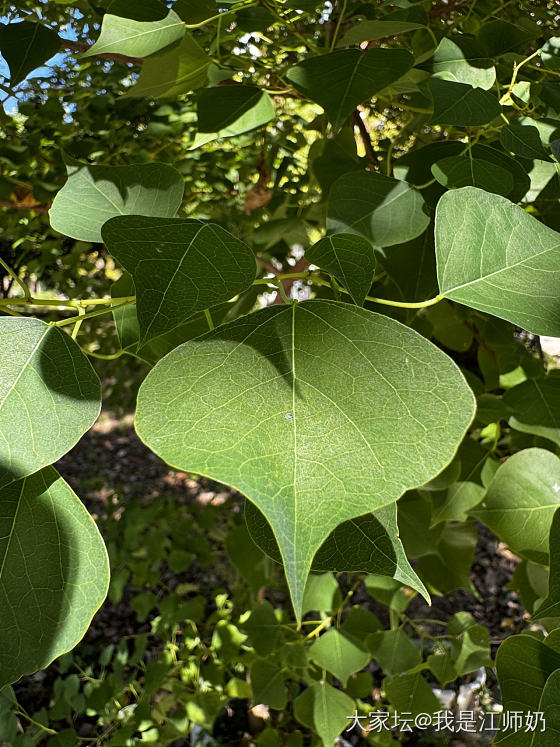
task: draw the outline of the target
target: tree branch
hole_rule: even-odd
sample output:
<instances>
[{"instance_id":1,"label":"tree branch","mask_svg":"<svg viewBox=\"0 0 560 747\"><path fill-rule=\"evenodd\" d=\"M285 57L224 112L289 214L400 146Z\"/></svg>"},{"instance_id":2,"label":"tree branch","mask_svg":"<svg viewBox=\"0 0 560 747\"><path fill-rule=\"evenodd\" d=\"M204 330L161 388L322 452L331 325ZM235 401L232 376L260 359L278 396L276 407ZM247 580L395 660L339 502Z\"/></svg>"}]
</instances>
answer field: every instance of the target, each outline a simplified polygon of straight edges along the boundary
<instances>
[{"instance_id":1,"label":"tree branch","mask_svg":"<svg viewBox=\"0 0 560 747\"><path fill-rule=\"evenodd\" d=\"M107 53L98 55L98 57L109 60L139 66L143 65L143 59L141 58L131 57L117 53ZM64 40L63 48L69 51L77 53L83 53L89 49L90 45L84 42L77 42Z\"/></svg>"},{"instance_id":2,"label":"tree branch","mask_svg":"<svg viewBox=\"0 0 560 747\"><path fill-rule=\"evenodd\" d=\"M352 115L353 124L358 128L364 147L367 157L377 166L377 157L374 150L369 132L358 110L355 110Z\"/></svg>"}]
</instances>

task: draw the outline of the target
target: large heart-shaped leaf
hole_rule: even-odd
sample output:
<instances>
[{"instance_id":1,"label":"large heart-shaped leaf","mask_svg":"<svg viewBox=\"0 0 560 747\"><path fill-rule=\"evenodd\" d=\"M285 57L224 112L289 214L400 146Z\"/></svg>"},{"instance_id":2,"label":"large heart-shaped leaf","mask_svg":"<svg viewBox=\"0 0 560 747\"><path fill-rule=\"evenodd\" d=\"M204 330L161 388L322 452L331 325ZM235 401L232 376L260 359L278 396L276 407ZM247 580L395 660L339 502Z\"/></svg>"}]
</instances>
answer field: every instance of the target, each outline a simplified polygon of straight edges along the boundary
<instances>
[{"instance_id":1,"label":"large heart-shaped leaf","mask_svg":"<svg viewBox=\"0 0 560 747\"><path fill-rule=\"evenodd\" d=\"M466 187L444 193L437 206L435 234L438 280L441 293L451 299L507 320L536 334L560 336L560 234L543 224L503 197L472 187Z\"/></svg>"},{"instance_id":2,"label":"large heart-shaped leaf","mask_svg":"<svg viewBox=\"0 0 560 747\"><path fill-rule=\"evenodd\" d=\"M334 529L316 553L312 565L312 571L355 572L363 572L388 576L417 591L430 603L430 597L424 585L414 571L408 560L399 536L396 504L390 504L370 513L342 523ZM245 506L245 516L248 530L254 542L270 557L277 562L282 563L282 557L272 529L262 512L249 500Z\"/></svg>"},{"instance_id":3,"label":"large heart-shaped leaf","mask_svg":"<svg viewBox=\"0 0 560 747\"><path fill-rule=\"evenodd\" d=\"M547 564L549 555L549 531L554 513L560 504L560 459L554 454L541 448L530 448L516 453L498 468L489 486L483 502L471 514L486 525L518 555L534 562Z\"/></svg>"},{"instance_id":4,"label":"large heart-shaped leaf","mask_svg":"<svg viewBox=\"0 0 560 747\"><path fill-rule=\"evenodd\" d=\"M328 228L330 233L355 233L363 235L378 247L390 246L408 241L422 234L428 226L430 220L422 195L405 182L373 172L346 173L334 182L329 195L328 220Z\"/></svg>"},{"instance_id":5,"label":"large heart-shaped leaf","mask_svg":"<svg viewBox=\"0 0 560 747\"><path fill-rule=\"evenodd\" d=\"M324 238L306 250L306 256L310 262L330 272L348 291L357 305L362 306L372 283L376 262L374 249L371 243L361 236L349 234L335 234Z\"/></svg>"},{"instance_id":6,"label":"large heart-shaped leaf","mask_svg":"<svg viewBox=\"0 0 560 747\"><path fill-rule=\"evenodd\" d=\"M0 486L35 472L57 460L69 450L93 424L99 415L101 400L100 382L89 361L69 335L57 327L33 318L1 317L0 322Z\"/></svg>"},{"instance_id":7,"label":"large heart-shaped leaf","mask_svg":"<svg viewBox=\"0 0 560 747\"><path fill-rule=\"evenodd\" d=\"M94 242L102 242L101 227L108 220L117 215L140 214L146 216L173 217L179 208L183 196L184 186L182 177L176 170L167 164L153 163L124 166L98 166L73 162L68 164L68 181L55 197L49 215L52 227L59 232L76 239Z\"/></svg>"},{"instance_id":8,"label":"large heart-shaped leaf","mask_svg":"<svg viewBox=\"0 0 560 747\"><path fill-rule=\"evenodd\" d=\"M24 80L28 74L48 60L60 50L61 41L56 32L40 24L26 21L16 23L0 24L0 51L10 70L10 82L13 87Z\"/></svg>"},{"instance_id":9,"label":"large heart-shaped leaf","mask_svg":"<svg viewBox=\"0 0 560 747\"><path fill-rule=\"evenodd\" d=\"M474 414L474 397L455 364L427 340L391 319L360 308L333 301L313 301L287 306L270 307L242 318L176 348L154 367L140 388L135 428L143 441L172 466L208 476L235 487L257 505L271 524L281 551L296 613L300 614L304 587L315 553L337 524L392 503L409 487L422 484L439 473L452 458Z\"/></svg>"},{"instance_id":10,"label":"large heart-shaped leaf","mask_svg":"<svg viewBox=\"0 0 560 747\"><path fill-rule=\"evenodd\" d=\"M137 83L126 92L125 96L130 98L139 97L175 97L197 89L205 85L208 77L208 69L213 60L202 50L197 41L188 33L178 45L147 58L144 62Z\"/></svg>"},{"instance_id":11,"label":"large heart-shaped leaf","mask_svg":"<svg viewBox=\"0 0 560 747\"><path fill-rule=\"evenodd\" d=\"M136 13L135 3L126 3L130 7L123 10L123 16L107 12L103 17L100 35L97 40L81 57L87 57L102 54L115 53L133 57L144 58L157 52L182 38L185 32L185 26L180 17L172 10L168 11L162 3L153 2L154 12L142 16Z\"/></svg>"},{"instance_id":12,"label":"large heart-shaped leaf","mask_svg":"<svg viewBox=\"0 0 560 747\"><path fill-rule=\"evenodd\" d=\"M369 99L376 93L392 83L406 73L412 66L414 61L412 55L405 50L377 48L372 50L347 49L307 59L287 72L287 77L299 91L322 107L335 130L340 129L357 105Z\"/></svg>"},{"instance_id":13,"label":"large heart-shaped leaf","mask_svg":"<svg viewBox=\"0 0 560 747\"><path fill-rule=\"evenodd\" d=\"M1 489L0 548L0 688L50 664L57 657L73 648L87 630L93 616L105 598L109 580L108 558L103 541L94 522L72 490L51 466Z\"/></svg>"},{"instance_id":14,"label":"large heart-shaped leaf","mask_svg":"<svg viewBox=\"0 0 560 747\"><path fill-rule=\"evenodd\" d=\"M217 225L192 220L149 218L138 216L122 216L110 220L102 227L102 235L109 251L132 276L137 294L137 313L140 330L140 345L145 344L149 339L168 332L187 320L196 312L228 300L251 286L256 274L256 263L253 252L241 241Z\"/></svg>"}]
</instances>

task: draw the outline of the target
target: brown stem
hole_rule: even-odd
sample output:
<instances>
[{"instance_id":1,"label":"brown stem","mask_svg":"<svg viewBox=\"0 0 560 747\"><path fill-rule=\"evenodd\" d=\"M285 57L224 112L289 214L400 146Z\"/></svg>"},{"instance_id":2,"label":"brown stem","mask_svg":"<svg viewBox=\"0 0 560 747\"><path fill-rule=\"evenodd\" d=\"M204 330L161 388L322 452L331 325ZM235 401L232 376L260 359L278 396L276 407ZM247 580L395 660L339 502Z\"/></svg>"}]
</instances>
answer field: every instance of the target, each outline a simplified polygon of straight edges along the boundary
<instances>
[{"instance_id":1,"label":"brown stem","mask_svg":"<svg viewBox=\"0 0 560 747\"><path fill-rule=\"evenodd\" d=\"M101 58L133 65L141 66L144 63L142 58L131 57L117 53L108 53L97 55ZM82 53L86 51L90 48L90 45L84 42L79 42L64 40L64 44L63 47L69 51L78 53Z\"/></svg>"},{"instance_id":2,"label":"brown stem","mask_svg":"<svg viewBox=\"0 0 560 747\"><path fill-rule=\"evenodd\" d=\"M33 210L39 213L47 213L51 206L51 202L44 205L29 205L11 202L9 201L0 201L0 208L4 208L22 210Z\"/></svg>"},{"instance_id":3,"label":"brown stem","mask_svg":"<svg viewBox=\"0 0 560 747\"><path fill-rule=\"evenodd\" d=\"M369 132L358 110L355 110L352 115L353 124L358 128L364 147L367 157L377 166L377 159L371 140Z\"/></svg>"}]
</instances>

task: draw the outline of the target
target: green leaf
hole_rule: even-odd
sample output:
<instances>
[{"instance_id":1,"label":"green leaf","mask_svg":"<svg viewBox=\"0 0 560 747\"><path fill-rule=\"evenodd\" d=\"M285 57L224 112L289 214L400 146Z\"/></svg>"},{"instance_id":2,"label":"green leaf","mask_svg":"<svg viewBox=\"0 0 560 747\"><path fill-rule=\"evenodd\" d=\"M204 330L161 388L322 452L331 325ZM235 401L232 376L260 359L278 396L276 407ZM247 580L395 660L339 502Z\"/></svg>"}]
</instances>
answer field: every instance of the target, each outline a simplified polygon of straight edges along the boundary
<instances>
[{"instance_id":1,"label":"green leaf","mask_svg":"<svg viewBox=\"0 0 560 747\"><path fill-rule=\"evenodd\" d=\"M186 24L192 24L199 23L210 18L218 13L218 9L215 0L175 0L173 7L177 13Z\"/></svg>"},{"instance_id":2,"label":"green leaf","mask_svg":"<svg viewBox=\"0 0 560 747\"><path fill-rule=\"evenodd\" d=\"M34 318L0 317L0 486L31 474L54 462L70 450L93 424L99 415L101 403L100 382L90 363L74 341L61 329Z\"/></svg>"},{"instance_id":3,"label":"green leaf","mask_svg":"<svg viewBox=\"0 0 560 747\"><path fill-rule=\"evenodd\" d=\"M121 348L153 365L170 351L187 340L197 337L208 331L208 322L204 311L193 314L185 322L181 322L166 332L150 339L139 352L137 349L140 338L140 330L138 322L136 303L113 310L113 316ZM235 313L240 304L240 300L225 303L212 307L211 314L214 325L220 324L230 317L234 318L242 313ZM111 294L113 298L125 297L135 294L135 288L130 274L125 271L119 280L111 285Z\"/></svg>"},{"instance_id":4,"label":"green leaf","mask_svg":"<svg viewBox=\"0 0 560 747\"><path fill-rule=\"evenodd\" d=\"M560 308L557 291L560 280L560 235L531 216L505 198L471 187L446 192L439 201L436 212L435 243L440 292L448 298L507 320L536 334L560 336Z\"/></svg>"},{"instance_id":5,"label":"green leaf","mask_svg":"<svg viewBox=\"0 0 560 747\"><path fill-rule=\"evenodd\" d=\"M259 506L274 530L281 552L296 611L299 615L305 583L316 551L334 528L343 521L394 502L406 489L435 477L452 458L473 416L475 400L454 362L418 334L389 318L350 305L332 301L312 301L262 309L175 349L154 367L140 388L135 424L141 439L168 463L186 471L204 474L234 487Z\"/></svg>"},{"instance_id":6,"label":"green leaf","mask_svg":"<svg viewBox=\"0 0 560 747\"><path fill-rule=\"evenodd\" d=\"M449 524L443 528L437 544L437 552L426 554L417 561L416 568L421 577L430 588L437 592L445 594L459 588L472 589L470 573L477 542L477 532L476 527L470 524Z\"/></svg>"},{"instance_id":7,"label":"green leaf","mask_svg":"<svg viewBox=\"0 0 560 747\"><path fill-rule=\"evenodd\" d=\"M155 20L138 20L134 18L106 13L103 17L100 35L95 43L86 52L82 54L82 58L102 54L115 53L132 57L144 58L161 50L184 37L185 27L181 18L171 9L166 15Z\"/></svg>"},{"instance_id":8,"label":"green leaf","mask_svg":"<svg viewBox=\"0 0 560 747\"><path fill-rule=\"evenodd\" d=\"M508 52L521 51L526 47L527 43L539 37L542 33L542 29L535 24L527 23L528 19L524 18L525 24L515 25L506 21L496 19L483 24L478 36L478 40L486 52L489 57L497 57Z\"/></svg>"},{"instance_id":9,"label":"green leaf","mask_svg":"<svg viewBox=\"0 0 560 747\"><path fill-rule=\"evenodd\" d=\"M477 670L482 667L493 665L490 655L489 631L482 625L476 624L470 613L458 612L448 621L448 631L452 637L451 644L451 655L458 675L463 675Z\"/></svg>"},{"instance_id":10,"label":"green leaf","mask_svg":"<svg viewBox=\"0 0 560 747\"><path fill-rule=\"evenodd\" d=\"M261 659L257 659L253 664L251 668L251 683L253 691L253 700L255 704L263 703L276 710L282 710L286 707L287 699L287 690L284 682L286 678L286 673L275 664L266 660Z\"/></svg>"},{"instance_id":11,"label":"green leaf","mask_svg":"<svg viewBox=\"0 0 560 747\"><path fill-rule=\"evenodd\" d=\"M357 172L343 175L333 184L329 196L328 221L327 225L330 233L352 233L359 234L370 240L375 247L391 246L411 240L424 232L430 220L423 198L419 192L409 187L407 183L374 172Z\"/></svg>"},{"instance_id":12,"label":"green leaf","mask_svg":"<svg viewBox=\"0 0 560 747\"><path fill-rule=\"evenodd\" d=\"M108 220L117 215L140 214L146 216L173 217L179 208L183 197L184 186L182 177L175 169L166 164L152 163L129 166L97 166L73 162L67 164L68 180L56 196L49 212L51 226L59 232L76 239L93 242L102 242L101 227Z\"/></svg>"},{"instance_id":13,"label":"green leaf","mask_svg":"<svg viewBox=\"0 0 560 747\"><path fill-rule=\"evenodd\" d=\"M396 516L396 506L392 504L360 517L344 522L334 529L316 553L312 565L312 571L355 572L364 572L389 576L417 591L430 603L430 598L424 586L410 565L399 537ZM272 529L262 512L251 502L247 502L245 508L245 516L250 534L256 544L275 561L281 563L282 557Z\"/></svg>"},{"instance_id":14,"label":"green leaf","mask_svg":"<svg viewBox=\"0 0 560 747\"><path fill-rule=\"evenodd\" d=\"M378 48L365 51L354 49L341 50L316 57L309 58L287 72L287 78L302 93L323 108L334 129L338 130L356 107L401 77L412 67L414 60L411 54L405 50Z\"/></svg>"},{"instance_id":15,"label":"green leaf","mask_svg":"<svg viewBox=\"0 0 560 747\"><path fill-rule=\"evenodd\" d=\"M560 655L532 635L514 635L503 641L498 650L496 658L496 668L501 691L504 711L519 711L523 713L541 711L540 703L547 680L552 674L560 668ZM495 739L496 744L508 744L514 747L534 747L536 734L530 731L514 731L500 732Z\"/></svg>"},{"instance_id":16,"label":"green leaf","mask_svg":"<svg viewBox=\"0 0 560 747\"><path fill-rule=\"evenodd\" d=\"M229 125L220 131L207 133L198 132L190 148L192 150L212 141L223 138L235 137L257 128L271 121L275 116L275 110L271 98L266 92L262 91L258 100L251 108L242 114L234 121ZM226 87L222 87L218 90L222 91ZM205 89L213 91L216 89Z\"/></svg>"},{"instance_id":17,"label":"green leaf","mask_svg":"<svg viewBox=\"0 0 560 747\"><path fill-rule=\"evenodd\" d=\"M533 734L533 740L530 747L555 747L560 740L560 670L555 670L547 679L539 702L538 711L543 714L542 720L536 719L536 730Z\"/></svg>"},{"instance_id":18,"label":"green leaf","mask_svg":"<svg viewBox=\"0 0 560 747\"><path fill-rule=\"evenodd\" d=\"M475 186L490 192L506 196L513 190L513 178L510 172L499 166L487 161L466 156L452 156L433 163L431 171L438 182L449 189L467 186Z\"/></svg>"},{"instance_id":19,"label":"green leaf","mask_svg":"<svg viewBox=\"0 0 560 747\"><path fill-rule=\"evenodd\" d=\"M228 300L251 286L256 274L256 264L253 252L241 241L217 225L182 219L149 218L141 216L124 216L111 219L102 228L103 239L109 251L132 276L137 293L137 309L141 346L152 338L168 332L187 320L196 312Z\"/></svg>"},{"instance_id":20,"label":"green leaf","mask_svg":"<svg viewBox=\"0 0 560 747\"><path fill-rule=\"evenodd\" d=\"M46 666L59 656L73 648L88 628L92 618L106 596L109 579L108 558L102 539L93 521L73 491L51 466L33 475L2 488L0 528L0 605L2 612L0 623L0 687Z\"/></svg>"},{"instance_id":21,"label":"green leaf","mask_svg":"<svg viewBox=\"0 0 560 747\"><path fill-rule=\"evenodd\" d=\"M55 32L40 24L29 21L23 21L18 23L0 24L0 51L9 68L10 74L10 83L12 87L24 80L30 72L42 65L60 50L61 40Z\"/></svg>"},{"instance_id":22,"label":"green leaf","mask_svg":"<svg viewBox=\"0 0 560 747\"><path fill-rule=\"evenodd\" d=\"M362 306L371 286L376 264L375 253L373 247L369 241L358 235L346 234L335 234L324 238L306 250L305 254L310 262L331 273L350 293L353 300L358 306Z\"/></svg>"},{"instance_id":23,"label":"green leaf","mask_svg":"<svg viewBox=\"0 0 560 747\"><path fill-rule=\"evenodd\" d=\"M484 500L477 509L470 512L474 517L483 522L519 556L547 565L549 552L548 537L553 516L560 502L560 459L549 451L538 448L530 448L516 453L499 467L489 486Z\"/></svg>"},{"instance_id":24,"label":"green leaf","mask_svg":"<svg viewBox=\"0 0 560 747\"><path fill-rule=\"evenodd\" d=\"M407 716L411 713L413 717L421 713L433 714L441 709L441 704L420 672L399 674L384 678L382 683L387 697L397 712Z\"/></svg>"},{"instance_id":25,"label":"green leaf","mask_svg":"<svg viewBox=\"0 0 560 747\"><path fill-rule=\"evenodd\" d=\"M432 527L444 521L466 521L468 512L481 502L485 494L485 489L480 485L474 482L467 482L457 482L442 494L435 493L432 497L434 508L432 514ZM442 498L436 498L439 494Z\"/></svg>"},{"instance_id":26,"label":"green leaf","mask_svg":"<svg viewBox=\"0 0 560 747\"><path fill-rule=\"evenodd\" d=\"M348 719L352 717L355 707L354 701L345 694L325 682L320 681L313 684L297 697L294 702L294 713L297 720L302 724L315 730L325 745L333 745L336 738L348 724Z\"/></svg>"},{"instance_id":27,"label":"green leaf","mask_svg":"<svg viewBox=\"0 0 560 747\"><path fill-rule=\"evenodd\" d=\"M302 606L302 616L311 611L328 612L332 612L338 608L342 602L342 598L339 585L332 573L309 574L305 588Z\"/></svg>"},{"instance_id":28,"label":"green leaf","mask_svg":"<svg viewBox=\"0 0 560 747\"><path fill-rule=\"evenodd\" d=\"M538 607L533 614L534 618L538 619L546 617L560 617L560 511L556 510L554 513L549 535L550 566L550 570L547 596Z\"/></svg>"},{"instance_id":29,"label":"green leaf","mask_svg":"<svg viewBox=\"0 0 560 747\"><path fill-rule=\"evenodd\" d=\"M494 94L481 88L474 88L468 84L435 77L425 82L433 100L433 114L430 124L441 124L461 127L474 126L482 126L500 115L501 107L498 100Z\"/></svg>"},{"instance_id":30,"label":"green leaf","mask_svg":"<svg viewBox=\"0 0 560 747\"><path fill-rule=\"evenodd\" d=\"M543 147L538 128L532 125L525 125L514 121L502 128L500 135L500 142L505 150L509 151L524 158L550 161L550 155Z\"/></svg>"},{"instance_id":31,"label":"green leaf","mask_svg":"<svg viewBox=\"0 0 560 747\"><path fill-rule=\"evenodd\" d=\"M125 97L133 98L138 97L155 98L176 97L190 92L206 85L208 77L208 68L212 64L212 60L201 48L195 39L190 34L186 34L179 45L149 57L143 63L138 81L125 93Z\"/></svg>"},{"instance_id":32,"label":"green leaf","mask_svg":"<svg viewBox=\"0 0 560 747\"><path fill-rule=\"evenodd\" d=\"M509 419L509 425L516 430L547 438L560 446L560 378L549 377L528 380L506 392L503 397L504 404L509 408L512 413Z\"/></svg>"},{"instance_id":33,"label":"green leaf","mask_svg":"<svg viewBox=\"0 0 560 747\"><path fill-rule=\"evenodd\" d=\"M394 630L376 632L369 635L366 642L373 657L379 664L383 671L388 674L393 674L407 671L420 663L422 658L420 651L411 641L401 627Z\"/></svg>"},{"instance_id":34,"label":"green leaf","mask_svg":"<svg viewBox=\"0 0 560 747\"><path fill-rule=\"evenodd\" d=\"M395 286L399 299L407 302L427 300L435 296L438 291L433 234L433 230L428 230L423 234L408 242L393 246L379 258L379 262L390 277Z\"/></svg>"},{"instance_id":35,"label":"green leaf","mask_svg":"<svg viewBox=\"0 0 560 747\"><path fill-rule=\"evenodd\" d=\"M359 43L365 41L373 41L410 32L424 27L426 25L417 22L400 20L393 20L387 17L383 19L364 21L356 24L349 29L343 36L338 46L346 46Z\"/></svg>"},{"instance_id":36,"label":"green leaf","mask_svg":"<svg viewBox=\"0 0 560 747\"><path fill-rule=\"evenodd\" d=\"M440 42L431 59L421 67L429 70L434 74L444 73L451 74L457 82L486 90L492 88L496 79L496 71L492 62L485 54L478 43L466 35L455 35L451 38L445 36Z\"/></svg>"},{"instance_id":37,"label":"green leaf","mask_svg":"<svg viewBox=\"0 0 560 747\"><path fill-rule=\"evenodd\" d=\"M311 646L309 650L310 657L320 668L325 669L334 675L341 683L344 688L350 675L364 668L369 662L371 657L369 653L337 630L333 628L322 635Z\"/></svg>"},{"instance_id":38,"label":"green leaf","mask_svg":"<svg viewBox=\"0 0 560 747\"><path fill-rule=\"evenodd\" d=\"M266 656L279 647L281 639L281 629L271 604L266 601L254 604L251 610L251 615L243 627L247 631L249 640L257 652L262 656Z\"/></svg>"},{"instance_id":39,"label":"green leaf","mask_svg":"<svg viewBox=\"0 0 560 747\"><path fill-rule=\"evenodd\" d=\"M260 103L263 93L258 87L243 85L231 85L211 87L203 89L199 95L197 108L198 116L198 132L203 133L214 133L223 130L232 125L243 115Z\"/></svg>"}]
</instances>

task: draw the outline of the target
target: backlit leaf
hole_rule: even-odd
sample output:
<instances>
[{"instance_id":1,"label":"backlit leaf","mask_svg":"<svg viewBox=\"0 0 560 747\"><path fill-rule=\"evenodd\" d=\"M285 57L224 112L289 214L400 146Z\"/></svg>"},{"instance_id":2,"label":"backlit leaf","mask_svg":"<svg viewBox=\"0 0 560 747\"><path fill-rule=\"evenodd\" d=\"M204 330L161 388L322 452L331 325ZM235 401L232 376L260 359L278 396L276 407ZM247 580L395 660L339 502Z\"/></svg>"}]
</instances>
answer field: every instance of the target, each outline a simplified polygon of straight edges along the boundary
<instances>
[{"instance_id":1,"label":"backlit leaf","mask_svg":"<svg viewBox=\"0 0 560 747\"><path fill-rule=\"evenodd\" d=\"M57 657L73 648L87 630L93 616L105 598L109 580L108 558L102 539L92 519L72 490L51 466L1 489L0 552L0 687L45 667Z\"/></svg>"},{"instance_id":2,"label":"backlit leaf","mask_svg":"<svg viewBox=\"0 0 560 747\"><path fill-rule=\"evenodd\" d=\"M175 97L197 89L205 85L208 78L208 69L213 61L201 48L197 42L190 34L186 34L179 45L163 51L149 57L143 63L138 81L124 95L131 98L136 97L158 98Z\"/></svg>"},{"instance_id":3,"label":"backlit leaf","mask_svg":"<svg viewBox=\"0 0 560 747\"><path fill-rule=\"evenodd\" d=\"M365 51L354 49L341 50L320 56L308 58L288 71L287 77L299 91L322 107L335 130L339 130L356 106L367 100L405 74L412 66L414 59L407 50L378 48Z\"/></svg>"},{"instance_id":4,"label":"backlit leaf","mask_svg":"<svg viewBox=\"0 0 560 747\"><path fill-rule=\"evenodd\" d=\"M500 141L504 149L525 158L531 159L550 160L550 155L544 148L537 127L530 125L524 125L518 122L512 122L503 128L500 133Z\"/></svg>"},{"instance_id":5,"label":"backlit leaf","mask_svg":"<svg viewBox=\"0 0 560 747\"><path fill-rule=\"evenodd\" d=\"M451 299L510 321L536 334L560 336L560 298L558 291L560 280L560 235L505 198L471 187L465 187L444 194L437 205L435 235L439 287L442 294Z\"/></svg>"},{"instance_id":6,"label":"backlit leaf","mask_svg":"<svg viewBox=\"0 0 560 747\"><path fill-rule=\"evenodd\" d=\"M193 150L209 142L223 138L236 137L266 124L274 118L275 114L275 110L271 98L266 92L262 91L259 98L255 104L226 127L216 132L198 132L189 150Z\"/></svg>"},{"instance_id":7,"label":"backlit leaf","mask_svg":"<svg viewBox=\"0 0 560 747\"><path fill-rule=\"evenodd\" d=\"M14 86L24 80L30 72L43 64L59 51L61 45L61 41L56 32L40 24L29 21L23 21L18 23L0 24L0 51L10 70L10 84Z\"/></svg>"},{"instance_id":8,"label":"backlit leaf","mask_svg":"<svg viewBox=\"0 0 560 747\"><path fill-rule=\"evenodd\" d=\"M371 286L376 262L374 249L370 242L361 236L349 234L334 234L324 238L306 250L306 256L310 262L331 273L350 294L357 305L362 306Z\"/></svg>"},{"instance_id":9,"label":"backlit leaf","mask_svg":"<svg viewBox=\"0 0 560 747\"><path fill-rule=\"evenodd\" d=\"M423 68L428 69L433 73L450 73L457 82L487 90L493 87L496 77L496 70L491 60L485 55L484 51L476 41L465 35L456 35L451 38L445 37L441 40L431 59L422 65Z\"/></svg>"},{"instance_id":10,"label":"backlit leaf","mask_svg":"<svg viewBox=\"0 0 560 747\"><path fill-rule=\"evenodd\" d=\"M70 450L97 419L101 404L100 382L89 361L69 335L61 329L34 318L0 317L0 486L33 473L54 462Z\"/></svg>"},{"instance_id":11,"label":"backlit leaf","mask_svg":"<svg viewBox=\"0 0 560 747\"><path fill-rule=\"evenodd\" d=\"M373 172L358 172L342 175L333 185L329 194L328 229L330 233L356 233L368 238L375 247L390 246L408 241L422 234L428 225L430 219L422 195L405 182Z\"/></svg>"},{"instance_id":12,"label":"backlit leaf","mask_svg":"<svg viewBox=\"0 0 560 747\"><path fill-rule=\"evenodd\" d=\"M184 22L173 10L169 10L164 16L157 11L154 16L161 16L154 20L137 20L137 18L106 13L103 17L100 35L97 40L81 57L87 57L101 54L116 53L132 57L144 58L161 50L182 38L185 32ZM163 12L166 10L162 3L151 3L155 6L161 4ZM133 15L133 11L126 15Z\"/></svg>"},{"instance_id":13,"label":"backlit leaf","mask_svg":"<svg viewBox=\"0 0 560 747\"><path fill-rule=\"evenodd\" d=\"M208 476L235 487L258 506L271 524L281 551L296 613L300 613L304 587L315 553L334 528L343 521L394 502L407 488L424 483L440 472L452 458L474 413L473 395L453 362L418 334L387 317L339 302L313 301L286 306L268 307L176 348L153 368L140 389L135 427L143 441L172 466Z\"/></svg>"},{"instance_id":14,"label":"backlit leaf","mask_svg":"<svg viewBox=\"0 0 560 747\"><path fill-rule=\"evenodd\" d=\"M173 217L180 206L184 190L183 179L177 171L167 164L153 163L124 166L98 166L73 162L68 164L68 181L55 197L49 215L52 227L59 232L76 239L94 242L102 242L101 227L108 220L117 215L140 214L146 216Z\"/></svg>"},{"instance_id":15,"label":"backlit leaf","mask_svg":"<svg viewBox=\"0 0 560 747\"><path fill-rule=\"evenodd\" d=\"M212 87L203 89L199 95L197 108L198 116L198 129L200 133L214 133L225 129L237 121L240 117L258 104L263 94L258 87L244 85L229 85L231 86Z\"/></svg>"},{"instance_id":16,"label":"backlit leaf","mask_svg":"<svg viewBox=\"0 0 560 747\"><path fill-rule=\"evenodd\" d=\"M253 252L241 241L217 225L182 219L147 218L142 216L123 216L109 220L103 227L102 235L109 251L132 276L137 294L137 313L140 330L140 345L145 344L149 339L168 332L187 320L196 312L227 300L250 287L256 275L256 264Z\"/></svg>"}]
</instances>

